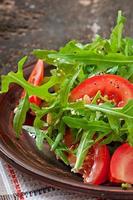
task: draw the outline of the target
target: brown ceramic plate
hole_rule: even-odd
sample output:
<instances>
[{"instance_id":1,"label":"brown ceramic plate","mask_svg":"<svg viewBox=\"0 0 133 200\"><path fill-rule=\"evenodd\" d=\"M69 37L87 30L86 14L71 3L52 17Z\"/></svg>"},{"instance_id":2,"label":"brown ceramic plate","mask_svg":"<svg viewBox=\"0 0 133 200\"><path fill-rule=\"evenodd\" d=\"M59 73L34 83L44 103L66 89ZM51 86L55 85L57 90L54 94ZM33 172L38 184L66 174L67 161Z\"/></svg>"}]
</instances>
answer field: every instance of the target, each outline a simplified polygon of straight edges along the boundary
<instances>
[{"instance_id":1,"label":"brown ceramic plate","mask_svg":"<svg viewBox=\"0 0 133 200\"><path fill-rule=\"evenodd\" d=\"M71 173L70 168L66 166L61 162L56 160L54 154L50 153L48 145L44 145L44 149L43 152L39 152L35 146L34 139L27 134L28 133L23 133L20 139L18 141L15 137L15 134L12 125L13 113L17 100L18 102L18 97L21 91L21 88L15 85L12 85L8 93L0 96L0 155L14 165L27 173L32 175L50 184L55 186L60 187L74 191L84 193L94 197L101 197L115 199L133 199L133 189L123 191L120 187L107 185L96 186L83 184L81 177L75 174ZM25 74L27 75L31 72L32 64L25 68Z\"/></svg>"}]
</instances>

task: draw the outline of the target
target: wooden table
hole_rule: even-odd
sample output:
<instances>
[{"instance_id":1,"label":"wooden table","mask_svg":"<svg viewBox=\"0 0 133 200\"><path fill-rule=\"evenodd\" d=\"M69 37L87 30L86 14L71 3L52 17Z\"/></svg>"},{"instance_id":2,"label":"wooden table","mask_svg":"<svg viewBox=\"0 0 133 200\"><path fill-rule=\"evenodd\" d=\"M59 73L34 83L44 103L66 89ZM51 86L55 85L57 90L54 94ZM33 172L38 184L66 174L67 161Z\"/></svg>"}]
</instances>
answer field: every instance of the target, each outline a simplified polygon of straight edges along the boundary
<instances>
[{"instance_id":1,"label":"wooden table","mask_svg":"<svg viewBox=\"0 0 133 200\"><path fill-rule=\"evenodd\" d=\"M133 36L133 1L129 0L33 0L0 0L0 74L5 73L14 68L17 62L22 56L26 55L31 52L35 48L43 48L56 49L63 45L66 42L72 39L76 39L83 42L87 42L95 36L95 34L100 34L105 37L109 36L110 30L114 24L114 20L117 14L117 10L120 9L124 11L124 13L127 17L126 34Z\"/></svg>"}]
</instances>

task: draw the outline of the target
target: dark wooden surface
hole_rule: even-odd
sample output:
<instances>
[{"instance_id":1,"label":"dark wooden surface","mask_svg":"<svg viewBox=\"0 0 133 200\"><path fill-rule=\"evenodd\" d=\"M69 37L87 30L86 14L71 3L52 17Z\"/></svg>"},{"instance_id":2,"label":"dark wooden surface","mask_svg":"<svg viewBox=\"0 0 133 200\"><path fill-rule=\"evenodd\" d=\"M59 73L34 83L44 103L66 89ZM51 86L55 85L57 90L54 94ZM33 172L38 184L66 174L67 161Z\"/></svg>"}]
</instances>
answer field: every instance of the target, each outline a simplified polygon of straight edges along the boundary
<instances>
[{"instance_id":1,"label":"dark wooden surface","mask_svg":"<svg viewBox=\"0 0 133 200\"><path fill-rule=\"evenodd\" d=\"M14 67L19 59L26 54L31 52L32 49L37 48L49 48L56 49L63 45L66 42L72 39L76 39L85 42L89 41L96 34L100 34L105 37L108 36L111 29L114 24L114 20L116 17L118 9L121 9L127 17L126 34L133 37L133 11L133 0L33 0L0 0L0 74L5 73L14 68Z\"/></svg>"}]
</instances>

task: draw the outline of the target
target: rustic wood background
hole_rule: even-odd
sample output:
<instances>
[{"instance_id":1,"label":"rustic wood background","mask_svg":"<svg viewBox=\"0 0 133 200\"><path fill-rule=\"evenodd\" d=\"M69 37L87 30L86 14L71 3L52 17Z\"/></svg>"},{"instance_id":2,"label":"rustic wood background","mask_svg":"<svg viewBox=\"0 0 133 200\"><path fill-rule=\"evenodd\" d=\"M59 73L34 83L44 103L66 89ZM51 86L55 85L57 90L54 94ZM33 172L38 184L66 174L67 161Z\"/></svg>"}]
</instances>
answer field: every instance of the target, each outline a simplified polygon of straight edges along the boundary
<instances>
[{"instance_id":1,"label":"rustic wood background","mask_svg":"<svg viewBox=\"0 0 133 200\"><path fill-rule=\"evenodd\" d=\"M118 9L121 9L127 17L126 34L133 37L133 0L0 0L0 74L5 73L12 69L15 69L18 60L23 56L30 53L32 49L37 48L43 48L56 49L63 45L66 42L72 39L76 39L86 43L88 41L97 34L100 34L106 38L109 34L111 29L114 24L114 20L116 17Z\"/></svg>"}]
</instances>

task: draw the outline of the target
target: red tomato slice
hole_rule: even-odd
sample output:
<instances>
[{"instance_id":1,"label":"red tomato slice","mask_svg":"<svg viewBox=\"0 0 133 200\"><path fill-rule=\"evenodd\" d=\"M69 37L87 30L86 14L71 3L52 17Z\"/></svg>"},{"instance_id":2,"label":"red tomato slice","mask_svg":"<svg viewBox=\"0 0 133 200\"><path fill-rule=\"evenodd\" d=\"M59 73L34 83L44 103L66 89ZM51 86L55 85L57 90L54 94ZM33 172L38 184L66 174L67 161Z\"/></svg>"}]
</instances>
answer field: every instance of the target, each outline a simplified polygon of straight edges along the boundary
<instances>
[{"instance_id":1,"label":"red tomato slice","mask_svg":"<svg viewBox=\"0 0 133 200\"><path fill-rule=\"evenodd\" d=\"M34 67L32 72L31 73L29 77L28 82L35 86L37 86L41 85L42 82L44 77L44 65L43 61L39 59ZM35 104L39 106L40 106L41 102L41 99L33 95L34 96L30 96L29 99L30 102ZM25 92L23 92L21 97L23 98L25 94Z\"/></svg>"},{"instance_id":2,"label":"red tomato slice","mask_svg":"<svg viewBox=\"0 0 133 200\"><path fill-rule=\"evenodd\" d=\"M124 182L128 183L133 184L133 147L132 147L127 143L125 143L123 144L117 148L113 155L111 159L110 168L110 173L111 177L112 177L110 181L115 182Z\"/></svg>"},{"instance_id":3,"label":"red tomato slice","mask_svg":"<svg viewBox=\"0 0 133 200\"><path fill-rule=\"evenodd\" d=\"M105 145L96 144L90 149L89 150L81 169L78 173L82 174L85 183L93 184L97 185L105 182L108 178L110 162L110 155L108 147ZM75 149L75 148L77 144L73 144L73 142L72 135L70 131L67 131L65 135L64 140L65 144L71 149ZM71 166L73 167L76 161L76 157L75 155L71 153L72 154L68 154L68 158L70 165Z\"/></svg>"},{"instance_id":4,"label":"red tomato slice","mask_svg":"<svg viewBox=\"0 0 133 200\"><path fill-rule=\"evenodd\" d=\"M88 95L91 98L93 98L99 90L100 91L101 91L102 96L108 95L109 100L113 100L116 104L116 106L121 107L125 105L128 101L129 99L133 99L133 85L127 80L119 76L115 75L106 74L104 75L98 75L87 79L80 84L72 90L70 97L70 100L73 101L84 97L84 95Z\"/></svg>"},{"instance_id":5,"label":"red tomato slice","mask_svg":"<svg viewBox=\"0 0 133 200\"><path fill-rule=\"evenodd\" d=\"M86 158L83 165L83 174L84 182L86 183L93 184L97 185L105 182L108 178L110 162L110 155L108 147L105 145L96 144L96 145L91 148L93 149L90 149Z\"/></svg>"}]
</instances>

